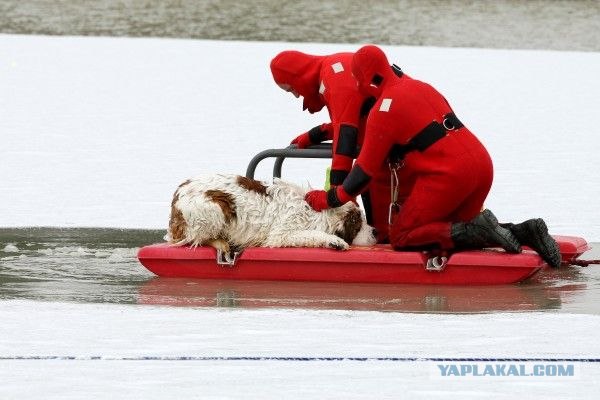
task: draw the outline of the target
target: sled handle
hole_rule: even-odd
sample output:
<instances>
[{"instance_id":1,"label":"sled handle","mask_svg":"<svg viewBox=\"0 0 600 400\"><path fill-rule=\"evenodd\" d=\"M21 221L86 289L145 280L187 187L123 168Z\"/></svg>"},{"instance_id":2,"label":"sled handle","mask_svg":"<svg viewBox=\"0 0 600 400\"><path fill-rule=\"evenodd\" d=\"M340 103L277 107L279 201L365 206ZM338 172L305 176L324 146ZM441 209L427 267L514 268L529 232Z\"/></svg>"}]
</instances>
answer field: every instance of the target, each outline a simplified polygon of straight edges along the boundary
<instances>
[{"instance_id":1,"label":"sled handle","mask_svg":"<svg viewBox=\"0 0 600 400\"><path fill-rule=\"evenodd\" d=\"M246 173L246 178L254 179L255 170L261 161L267 158L276 158L273 169L273 177L280 178L283 161L287 158L332 158L332 143L322 143L303 149L298 149L295 144L282 149L270 149L262 151L253 157L248 165Z\"/></svg>"}]
</instances>

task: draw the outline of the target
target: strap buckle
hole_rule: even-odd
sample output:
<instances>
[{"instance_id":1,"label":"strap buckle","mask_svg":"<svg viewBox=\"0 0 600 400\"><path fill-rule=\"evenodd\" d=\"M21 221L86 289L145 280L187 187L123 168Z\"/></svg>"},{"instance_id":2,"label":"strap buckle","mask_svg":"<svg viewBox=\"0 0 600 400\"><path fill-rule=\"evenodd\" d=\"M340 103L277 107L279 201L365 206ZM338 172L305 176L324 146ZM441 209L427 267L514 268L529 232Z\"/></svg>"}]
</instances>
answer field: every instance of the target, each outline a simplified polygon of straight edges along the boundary
<instances>
[{"instance_id":1,"label":"strap buckle","mask_svg":"<svg viewBox=\"0 0 600 400\"><path fill-rule=\"evenodd\" d=\"M447 264L448 260L448 258L444 256L435 256L428 259L425 268L427 271L436 272L440 272L444 270Z\"/></svg>"},{"instance_id":2,"label":"strap buckle","mask_svg":"<svg viewBox=\"0 0 600 400\"><path fill-rule=\"evenodd\" d=\"M223 266L226 267L233 267L236 263L237 260L241 253L241 252L236 251L224 252L219 249L217 249L216 257L216 261L217 265Z\"/></svg>"},{"instance_id":3,"label":"strap buckle","mask_svg":"<svg viewBox=\"0 0 600 400\"><path fill-rule=\"evenodd\" d=\"M443 119L442 124L444 128L448 131L452 131L452 130L456 129L456 128L453 123L453 121L449 118L447 117Z\"/></svg>"},{"instance_id":4,"label":"strap buckle","mask_svg":"<svg viewBox=\"0 0 600 400\"><path fill-rule=\"evenodd\" d=\"M456 116L453 112L452 112L445 115L442 122L442 126L448 131L452 131L460 128L464 126L462 123Z\"/></svg>"}]
</instances>

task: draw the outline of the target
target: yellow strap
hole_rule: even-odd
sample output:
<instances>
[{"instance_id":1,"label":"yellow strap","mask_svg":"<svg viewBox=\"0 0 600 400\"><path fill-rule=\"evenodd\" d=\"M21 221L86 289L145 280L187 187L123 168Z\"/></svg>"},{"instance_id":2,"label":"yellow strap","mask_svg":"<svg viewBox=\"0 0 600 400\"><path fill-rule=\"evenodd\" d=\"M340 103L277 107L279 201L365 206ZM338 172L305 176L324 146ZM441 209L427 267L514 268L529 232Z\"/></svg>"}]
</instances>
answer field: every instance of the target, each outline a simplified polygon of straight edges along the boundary
<instances>
[{"instance_id":1,"label":"yellow strap","mask_svg":"<svg viewBox=\"0 0 600 400\"><path fill-rule=\"evenodd\" d=\"M325 191L328 191L330 188L330 177L331 167L327 167L326 172L324 188Z\"/></svg>"}]
</instances>

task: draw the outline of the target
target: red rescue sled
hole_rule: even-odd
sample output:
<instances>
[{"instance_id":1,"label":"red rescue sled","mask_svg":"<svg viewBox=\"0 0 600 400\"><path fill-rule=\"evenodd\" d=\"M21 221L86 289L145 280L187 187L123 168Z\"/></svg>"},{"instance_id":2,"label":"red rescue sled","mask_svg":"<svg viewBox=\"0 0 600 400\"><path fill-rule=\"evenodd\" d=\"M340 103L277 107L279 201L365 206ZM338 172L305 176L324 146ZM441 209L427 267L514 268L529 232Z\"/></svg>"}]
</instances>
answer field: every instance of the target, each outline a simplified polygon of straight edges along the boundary
<instances>
[{"instance_id":1,"label":"red rescue sled","mask_svg":"<svg viewBox=\"0 0 600 400\"><path fill-rule=\"evenodd\" d=\"M398 284L407 283L461 285L478 285L507 284L523 281L547 266L536 253L527 250L519 254L508 254L500 250L490 249L454 253L445 263L431 264L426 254L421 252L400 252L392 250L388 245L378 245L371 247L354 247L347 251L339 251L317 248L247 248L230 264L218 262L216 251L210 247L174 247L167 244L157 244L140 248L138 258L147 269L161 277L250 280L338 282L357 283L386 283ZM560 246L563 261L568 262L575 259L590 248L583 238L568 236L554 236Z\"/></svg>"},{"instance_id":2,"label":"red rescue sled","mask_svg":"<svg viewBox=\"0 0 600 400\"><path fill-rule=\"evenodd\" d=\"M391 249L389 245L378 245L371 247L354 247L347 251L312 248L247 248L232 262L218 258L215 249L208 247L174 247L167 244L157 244L140 248L137 259L149 270L159 276L165 277L255 281L297 281L387 284L404 284L488 285L520 282L534 275L546 266L535 252L525 251L520 254L508 254L500 250L490 249L455 253L442 262L442 258L430 258L423 252L398 252ZM331 144L319 144L306 149L296 149L294 145L284 149L271 149L258 153L249 163L245 176L252 178L259 162L267 158L276 158L273 169L273 177L281 177L281 168L285 158L331 158ZM590 248L583 238L568 236L554 236L560 246L563 262L570 263Z\"/></svg>"}]
</instances>

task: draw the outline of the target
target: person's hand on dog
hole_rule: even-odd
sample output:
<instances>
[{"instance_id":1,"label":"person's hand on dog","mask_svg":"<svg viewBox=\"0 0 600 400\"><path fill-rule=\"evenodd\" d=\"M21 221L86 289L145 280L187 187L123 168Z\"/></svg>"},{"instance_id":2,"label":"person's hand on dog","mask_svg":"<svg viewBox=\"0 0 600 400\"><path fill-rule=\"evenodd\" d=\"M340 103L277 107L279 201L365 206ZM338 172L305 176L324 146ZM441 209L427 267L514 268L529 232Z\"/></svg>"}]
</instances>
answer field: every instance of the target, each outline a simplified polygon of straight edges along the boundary
<instances>
[{"instance_id":1,"label":"person's hand on dog","mask_svg":"<svg viewBox=\"0 0 600 400\"><path fill-rule=\"evenodd\" d=\"M323 190L313 190L308 192L305 196L305 200L314 210L318 211L322 211L326 209L330 208L327 201L327 192Z\"/></svg>"},{"instance_id":2,"label":"person's hand on dog","mask_svg":"<svg viewBox=\"0 0 600 400\"><path fill-rule=\"evenodd\" d=\"M355 198L347 194L343 187L344 186L335 186L328 191L322 190L313 190L308 192L305 196L305 200L315 211L322 211L329 208L341 206L347 202L351 201L358 206L358 204ZM333 201L330 205L329 201Z\"/></svg>"}]
</instances>

